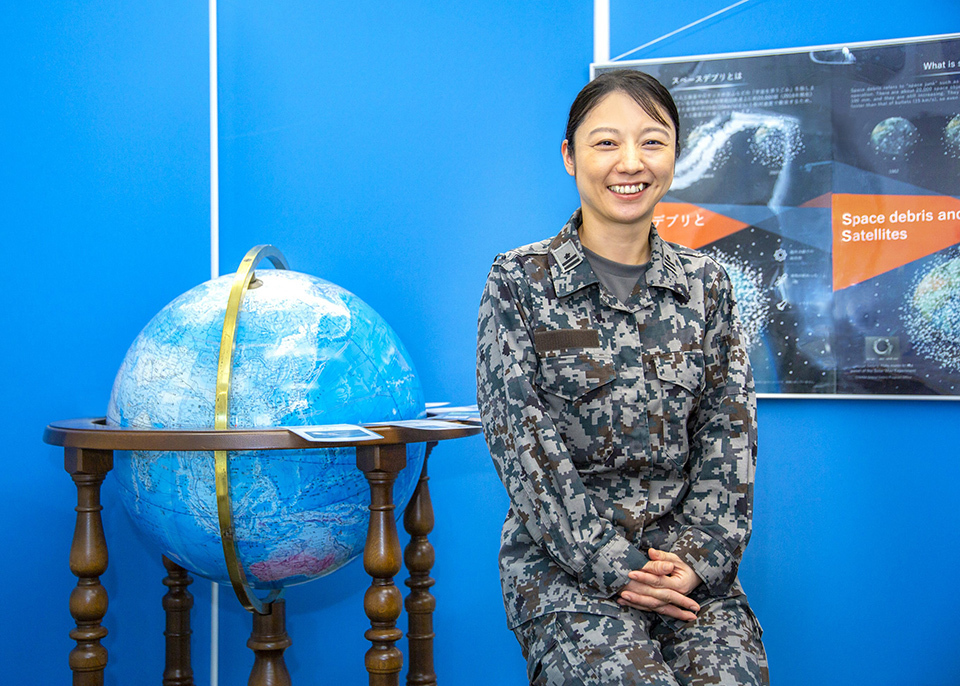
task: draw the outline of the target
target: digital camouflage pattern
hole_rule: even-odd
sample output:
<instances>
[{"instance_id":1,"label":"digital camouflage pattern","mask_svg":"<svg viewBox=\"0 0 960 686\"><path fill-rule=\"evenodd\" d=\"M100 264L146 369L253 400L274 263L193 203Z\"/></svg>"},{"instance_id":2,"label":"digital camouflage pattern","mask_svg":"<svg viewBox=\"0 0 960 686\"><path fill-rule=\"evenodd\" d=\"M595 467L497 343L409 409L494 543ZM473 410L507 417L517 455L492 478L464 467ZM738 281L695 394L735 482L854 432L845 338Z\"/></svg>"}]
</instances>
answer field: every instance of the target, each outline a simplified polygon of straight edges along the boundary
<instances>
[{"instance_id":1,"label":"digital camouflage pattern","mask_svg":"<svg viewBox=\"0 0 960 686\"><path fill-rule=\"evenodd\" d=\"M653 614L630 609L616 617L575 613L553 613L541 616L521 626L516 632L528 663L528 679L533 686L575 686L603 684L607 686L667 686L688 685L761 686L769 683L766 655L760 640L761 628L740 595L738 598L714 599L703 605L696 621L676 631L656 620Z\"/></svg>"},{"instance_id":2,"label":"digital camouflage pattern","mask_svg":"<svg viewBox=\"0 0 960 686\"><path fill-rule=\"evenodd\" d=\"M741 596L736 572L750 534L756 449L755 399L748 357L740 335L731 283L719 263L699 253L664 241L652 230L650 264L626 303L602 288L582 252L577 231L581 221L579 209L556 237L502 254L495 260L486 285L479 314L478 351L478 402L491 455L512 502L502 532L500 565L505 607L511 629L546 613L569 612L617 617L622 612L615 595L628 581L627 572L644 567L648 547L672 551L685 560L704 582L690 595L702 605L708 599ZM662 624L676 630L684 623L659 617Z\"/></svg>"}]
</instances>

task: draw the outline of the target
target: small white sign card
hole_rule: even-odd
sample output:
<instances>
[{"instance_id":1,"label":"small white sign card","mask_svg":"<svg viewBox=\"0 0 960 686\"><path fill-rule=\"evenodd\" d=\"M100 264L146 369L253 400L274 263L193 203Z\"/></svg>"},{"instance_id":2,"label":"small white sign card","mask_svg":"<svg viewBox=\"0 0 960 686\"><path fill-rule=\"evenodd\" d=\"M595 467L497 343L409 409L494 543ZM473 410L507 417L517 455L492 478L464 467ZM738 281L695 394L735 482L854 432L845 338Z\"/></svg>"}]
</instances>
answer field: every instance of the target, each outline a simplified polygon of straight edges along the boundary
<instances>
[{"instance_id":1,"label":"small white sign card","mask_svg":"<svg viewBox=\"0 0 960 686\"><path fill-rule=\"evenodd\" d=\"M323 425L292 427L286 427L290 431L311 442L335 442L376 440L384 438L380 435L359 425L345 424L334 424L330 425Z\"/></svg>"},{"instance_id":2,"label":"small white sign card","mask_svg":"<svg viewBox=\"0 0 960 686\"><path fill-rule=\"evenodd\" d=\"M370 424L370 426L392 426L428 430L460 429L464 428L464 425L448 421L444 421L431 419L415 419L411 420L401 420L385 422L375 422Z\"/></svg>"},{"instance_id":3,"label":"small white sign card","mask_svg":"<svg viewBox=\"0 0 960 686\"><path fill-rule=\"evenodd\" d=\"M428 416L438 420L459 421L480 422L479 410L476 404L469 406L441 406L432 408L428 407L427 412Z\"/></svg>"}]
</instances>

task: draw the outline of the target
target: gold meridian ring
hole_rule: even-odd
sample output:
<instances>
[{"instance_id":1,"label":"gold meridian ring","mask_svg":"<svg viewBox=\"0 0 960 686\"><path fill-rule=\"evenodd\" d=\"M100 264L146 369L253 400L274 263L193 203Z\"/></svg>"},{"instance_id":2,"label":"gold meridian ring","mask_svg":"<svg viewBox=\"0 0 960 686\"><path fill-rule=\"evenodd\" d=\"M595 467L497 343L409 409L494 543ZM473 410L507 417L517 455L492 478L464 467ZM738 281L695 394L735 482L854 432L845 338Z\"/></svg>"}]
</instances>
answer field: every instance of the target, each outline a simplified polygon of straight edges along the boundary
<instances>
[{"instance_id":1,"label":"gold meridian ring","mask_svg":"<svg viewBox=\"0 0 960 686\"><path fill-rule=\"evenodd\" d=\"M215 409L215 430L224 430L228 428L229 398L233 353L238 319L242 300L254 277L254 268L264 258L269 259L277 269L287 269L288 265L282 253L271 245L260 245L249 250L238 268L230 293L222 329L217 374ZM214 451L217 506L222 545L226 564L234 591L245 609L262 615L269 614L271 603L281 597L284 589L272 589L266 599L262 600L255 595L247 581L243 567L239 560L233 522L228 467L228 451Z\"/></svg>"}]
</instances>

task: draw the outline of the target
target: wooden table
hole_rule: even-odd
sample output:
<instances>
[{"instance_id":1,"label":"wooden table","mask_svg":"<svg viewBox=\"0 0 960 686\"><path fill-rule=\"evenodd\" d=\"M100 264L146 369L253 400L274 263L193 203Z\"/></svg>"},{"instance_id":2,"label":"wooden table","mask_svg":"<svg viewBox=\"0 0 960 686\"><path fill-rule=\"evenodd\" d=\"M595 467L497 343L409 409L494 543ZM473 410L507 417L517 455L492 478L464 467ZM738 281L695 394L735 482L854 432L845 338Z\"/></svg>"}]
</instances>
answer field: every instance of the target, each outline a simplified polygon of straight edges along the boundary
<instances>
[{"instance_id":1,"label":"wooden table","mask_svg":"<svg viewBox=\"0 0 960 686\"><path fill-rule=\"evenodd\" d=\"M107 543L102 524L100 486L113 466L114 450L182 451L315 449L319 447L356 447L357 465L369 483L371 495L370 518L362 565L373 581L364 598L364 609L372 625L364 634L372 644L364 659L371 686L396 686L404 657L395 644L403 636L396 624L405 603L408 616L409 685L427 686L437 684L433 664L433 611L436 603L430 589L434 582L429 576L435 556L427 535L433 530L434 518L428 486L427 459L436 442L479 434L479 424L464 424L458 428L429 429L389 426L369 426L383 439L319 444L302 438L284 428L249 430L135 430L107 427L103 419L78 419L52 423L45 429L44 442L64 447L64 465L77 487L78 497L76 526L70 553L70 569L79 580L68 602L77 627L69 632L76 645L68 655L74 686L102 686L108 653L100 641L108 634L102 623L107 611L107 591L99 581L108 565ZM163 563L168 573L163 582L169 589L162 601L166 617L166 659L163 686L194 686L190 652L190 611L194 601L187 588L192 581L187 571L164 556ZM253 627L248 644L255 655L249 686L288 686L291 682L282 653L292 643L286 632L284 600L272 602L266 615L253 612ZM397 475L406 464L406 444L427 442L427 451L419 482L404 515L404 526L411 538L402 556L410 575L405 584L411 589L404 603L393 578L401 570L401 551L394 513L393 485Z\"/></svg>"}]
</instances>

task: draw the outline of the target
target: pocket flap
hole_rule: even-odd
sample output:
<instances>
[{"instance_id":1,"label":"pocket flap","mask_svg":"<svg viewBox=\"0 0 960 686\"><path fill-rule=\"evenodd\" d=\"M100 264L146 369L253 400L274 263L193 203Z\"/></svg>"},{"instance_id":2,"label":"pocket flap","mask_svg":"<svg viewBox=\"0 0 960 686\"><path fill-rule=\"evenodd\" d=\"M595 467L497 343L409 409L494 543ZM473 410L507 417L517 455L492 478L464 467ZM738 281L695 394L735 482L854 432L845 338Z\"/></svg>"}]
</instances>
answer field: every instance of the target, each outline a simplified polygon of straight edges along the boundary
<instances>
[{"instance_id":1,"label":"pocket flap","mask_svg":"<svg viewBox=\"0 0 960 686\"><path fill-rule=\"evenodd\" d=\"M657 376L661 381L680 386L695 394L699 394L703 386L703 356L701 351L683 351L685 352L665 353L655 356L654 361Z\"/></svg>"},{"instance_id":2,"label":"pocket flap","mask_svg":"<svg viewBox=\"0 0 960 686\"><path fill-rule=\"evenodd\" d=\"M540 359L536 383L542 390L568 400L575 400L613 381L616 376L612 353L599 349L591 349Z\"/></svg>"}]
</instances>

